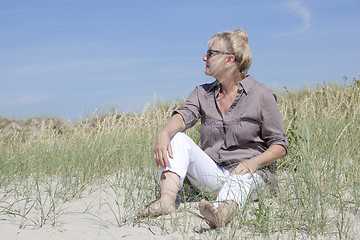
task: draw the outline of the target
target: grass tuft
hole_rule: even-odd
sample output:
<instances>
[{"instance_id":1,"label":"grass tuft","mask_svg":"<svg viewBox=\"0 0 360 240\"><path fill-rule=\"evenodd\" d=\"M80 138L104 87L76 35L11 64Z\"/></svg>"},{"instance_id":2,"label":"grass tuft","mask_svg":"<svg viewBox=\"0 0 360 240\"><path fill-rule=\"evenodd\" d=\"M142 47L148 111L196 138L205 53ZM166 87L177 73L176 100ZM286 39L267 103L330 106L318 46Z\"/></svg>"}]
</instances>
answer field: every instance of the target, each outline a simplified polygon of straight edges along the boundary
<instances>
[{"instance_id":1,"label":"grass tuft","mask_svg":"<svg viewBox=\"0 0 360 240\"><path fill-rule=\"evenodd\" d=\"M241 237L252 238L313 238L330 237L355 239L359 237L358 230L360 203L360 175L357 170L360 163L360 91L359 78L354 78L352 83L346 86L331 84L318 84L312 88L305 88L295 92L287 90L277 93L279 106L290 145L288 156L278 161L279 193L275 196L259 193L257 202L250 202L240 215L225 228L216 230L209 230L195 207L197 202L202 196L186 184L179 197L180 206L176 214L152 219L135 219L136 212L147 204L158 198L159 190L158 170L153 161L153 147L157 134L164 125L172 112L180 106L181 102L160 104L152 108L147 107L141 114L117 113L101 114L81 122L71 123L60 119L40 118L31 118L27 120L11 120L0 117L0 214L3 218L12 219L22 228L29 226L41 227L47 224L56 225L68 209L68 203L79 200L95 192L99 192L99 198L85 204L82 214L93 214L102 226L112 224L117 227L131 226L146 226L152 234L170 235L175 233L185 238L237 239ZM187 134L199 143L200 124L188 130Z\"/></svg>"}]
</instances>

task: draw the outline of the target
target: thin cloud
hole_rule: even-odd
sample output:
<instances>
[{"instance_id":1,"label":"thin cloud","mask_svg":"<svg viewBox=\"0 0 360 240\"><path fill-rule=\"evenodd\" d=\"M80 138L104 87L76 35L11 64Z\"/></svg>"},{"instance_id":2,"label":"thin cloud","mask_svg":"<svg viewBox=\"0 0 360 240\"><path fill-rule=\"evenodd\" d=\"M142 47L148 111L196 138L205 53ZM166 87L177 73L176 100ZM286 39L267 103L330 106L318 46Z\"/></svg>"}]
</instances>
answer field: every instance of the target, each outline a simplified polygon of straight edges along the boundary
<instances>
[{"instance_id":1,"label":"thin cloud","mask_svg":"<svg viewBox=\"0 0 360 240\"><path fill-rule=\"evenodd\" d=\"M305 31L309 29L311 25L311 15L309 10L300 2L296 0L292 0L288 2L287 1L286 6L287 8L292 11L299 16L302 20L302 24L297 30L297 32L301 32Z\"/></svg>"},{"instance_id":2,"label":"thin cloud","mask_svg":"<svg viewBox=\"0 0 360 240\"><path fill-rule=\"evenodd\" d=\"M25 13L37 11L34 9L9 9L7 10L0 10L0 15L9 15L20 14Z\"/></svg>"},{"instance_id":3,"label":"thin cloud","mask_svg":"<svg viewBox=\"0 0 360 240\"><path fill-rule=\"evenodd\" d=\"M52 93L46 92L22 92L16 91L18 92L6 93L1 93L0 102L0 107L13 107L24 106L34 104L38 104L47 102L53 99L54 99L54 97Z\"/></svg>"},{"instance_id":4,"label":"thin cloud","mask_svg":"<svg viewBox=\"0 0 360 240\"><path fill-rule=\"evenodd\" d=\"M189 58L174 58L150 58L152 59L144 58L136 58L132 59L98 59L70 60L58 63L40 64L36 64L16 67L8 69L0 69L0 77L4 79L10 77L25 77L36 76L40 75L61 73L70 72L86 72L90 69L96 71L101 71L115 69L127 68L130 66L136 66L142 63L151 61L152 62L159 62L182 61L192 61L193 58L187 59ZM162 67L164 73L168 71L168 69L164 70Z\"/></svg>"},{"instance_id":5,"label":"thin cloud","mask_svg":"<svg viewBox=\"0 0 360 240\"><path fill-rule=\"evenodd\" d=\"M83 60L67 61L59 63L49 64L40 64L17 67L11 69L7 69L0 72L0 76L7 76L26 77L45 74L54 74L60 72L76 71L79 72L90 69L102 69L102 70L121 66L130 63L135 60L117 60L105 59L103 60Z\"/></svg>"}]
</instances>

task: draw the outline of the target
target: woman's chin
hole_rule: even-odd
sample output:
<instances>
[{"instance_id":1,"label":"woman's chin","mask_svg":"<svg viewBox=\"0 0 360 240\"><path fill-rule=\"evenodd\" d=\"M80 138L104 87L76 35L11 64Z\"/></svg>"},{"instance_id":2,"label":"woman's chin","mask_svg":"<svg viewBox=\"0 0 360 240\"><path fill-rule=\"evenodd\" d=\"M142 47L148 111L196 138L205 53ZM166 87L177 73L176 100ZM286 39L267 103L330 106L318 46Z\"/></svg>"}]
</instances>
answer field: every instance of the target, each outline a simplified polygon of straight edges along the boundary
<instances>
[{"instance_id":1,"label":"woman's chin","mask_svg":"<svg viewBox=\"0 0 360 240\"><path fill-rule=\"evenodd\" d=\"M206 67L205 74L205 75L210 76L211 76L211 73L209 69L207 68Z\"/></svg>"}]
</instances>

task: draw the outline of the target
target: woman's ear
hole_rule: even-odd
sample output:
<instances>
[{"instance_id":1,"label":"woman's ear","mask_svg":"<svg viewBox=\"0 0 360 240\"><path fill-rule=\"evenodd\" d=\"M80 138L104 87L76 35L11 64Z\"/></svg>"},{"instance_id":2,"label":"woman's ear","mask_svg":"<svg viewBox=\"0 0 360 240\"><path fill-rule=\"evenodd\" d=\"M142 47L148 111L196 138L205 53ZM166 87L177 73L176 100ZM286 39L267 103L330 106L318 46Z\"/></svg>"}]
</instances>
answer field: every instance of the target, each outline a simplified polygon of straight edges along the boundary
<instances>
[{"instance_id":1,"label":"woman's ear","mask_svg":"<svg viewBox=\"0 0 360 240\"><path fill-rule=\"evenodd\" d=\"M226 58L225 63L227 64L231 64L235 62L235 56L234 55L230 55Z\"/></svg>"}]
</instances>

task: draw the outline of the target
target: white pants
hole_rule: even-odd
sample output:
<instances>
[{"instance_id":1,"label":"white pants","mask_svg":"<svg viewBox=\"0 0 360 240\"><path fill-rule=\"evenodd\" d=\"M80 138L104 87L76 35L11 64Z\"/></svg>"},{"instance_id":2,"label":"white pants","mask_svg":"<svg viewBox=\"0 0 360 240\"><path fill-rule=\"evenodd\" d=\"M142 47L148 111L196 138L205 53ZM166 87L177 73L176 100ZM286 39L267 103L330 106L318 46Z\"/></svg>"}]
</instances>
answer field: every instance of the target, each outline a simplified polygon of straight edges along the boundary
<instances>
[{"instance_id":1,"label":"white pants","mask_svg":"<svg viewBox=\"0 0 360 240\"><path fill-rule=\"evenodd\" d=\"M214 205L217 209L219 203L226 200L232 200L236 202L240 208L242 208L251 192L258 187L263 187L265 184L261 177L256 173L249 179L249 174L242 175L236 174L230 176L230 172L224 168L220 167L200 148L194 143L190 137L183 133L178 133L172 138L171 143L173 154L173 159L168 157L169 165L166 169L161 169L159 174L160 178L163 171L170 171L175 173L180 176L182 186L185 177L187 176L192 185L201 191L212 194L217 193L217 199Z\"/></svg>"}]
</instances>

